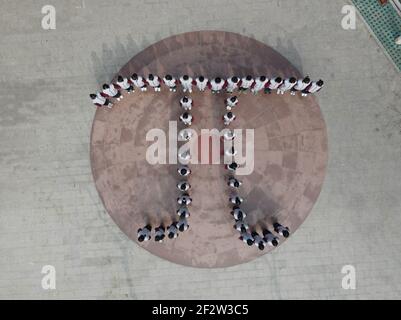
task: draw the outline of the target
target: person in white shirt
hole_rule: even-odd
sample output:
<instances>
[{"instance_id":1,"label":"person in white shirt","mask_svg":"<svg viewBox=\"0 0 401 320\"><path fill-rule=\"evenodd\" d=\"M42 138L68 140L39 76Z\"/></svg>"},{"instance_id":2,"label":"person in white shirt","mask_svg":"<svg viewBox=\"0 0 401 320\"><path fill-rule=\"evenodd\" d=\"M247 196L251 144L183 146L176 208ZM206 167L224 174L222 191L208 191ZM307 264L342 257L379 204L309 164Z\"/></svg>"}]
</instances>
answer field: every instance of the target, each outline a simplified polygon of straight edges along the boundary
<instances>
[{"instance_id":1,"label":"person in white shirt","mask_svg":"<svg viewBox=\"0 0 401 320\"><path fill-rule=\"evenodd\" d=\"M231 215L233 215L233 216L236 221L241 220L241 221L245 219L247 215L246 214L237 204L235 207L234 205L232 212L231 210Z\"/></svg>"},{"instance_id":2,"label":"person in white shirt","mask_svg":"<svg viewBox=\"0 0 401 320\"><path fill-rule=\"evenodd\" d=\"M234 131L235 130L225 129L224 128L224 132L223 136L224 140L229 141L230 141L234 140L236 135Z\"/></svg>"},{"instance_id":3,"label":"person in white shirt","mask_svg":"<svg viewBox=\"0 0 401 320\"><path fill-rule=\"evenodd\" d=\"M238 166L239 165L235 162L234 162L232 163L231 163L227 165L226 164L226 169L232 172L235 172L237 170Z\"/></svg>"},{"instance_id":4,"label":"person in white shirt","mask_svg":"<svg viewBox=\"0 0 401 320\"><path fill-rule=\"evenodd\" d=\"M261 251L265 249L265 245L266 245L263 239L258 233L254 231L251 235L253 236L255 246L257 246Z\"/></svg>"},{"instance_id":5,"label":"person in white shirt","mask_svg":"<svg viewBox=\"0 0 401 320\"><path fill-rule=\"evenodd\" d=\"M230 97L225 100L226 108L229 111L237 105L239 101L237 97L238 96L233 96L231 97Z\"/></svg>"},{"instance_id":6,"label":"person in white shirt","mask_svg":"<svg viewBox=\"0 0 401 320\"><path fill-rule=\"evenodd\" d=\"M189 113L188 112L184 112L184 113L180 115L180 119L185 125L189 126L191 125L193 120L193 116Z\"/></svg>"},{"instance_id":7,"label":"person in white shirt","mask_svg":"<svg viewBox=\"0 0 401 320\"><path fill-rule=\"evenodd\" d=\"M213 94L218 94L225 86L225 81L223 81L220 77L216 77L216 78L211 80L209 86Z\"/></svg>"},{"instance_id":8,"label":"person in white shirt","mask_svg":"<svg viewBox=\"0 0 401 320\"><path fill-rule=\"evenodd\" d=\"M152 227L149 225L147 225L143 228L138 229L137 234L137 238L139 242L148 241L151 239L151 233Z\"/></svg>"},{"instance_id":9,"label":"person in white shirt","mask_svg":"<svg viewBox=\"0 0 401 320\"><path fill-rule=\"evenodd\" d=\"M161 90L161 84L160 79L157 75L149 74L147 79L146 80L149 85L153 88L155 92L160 92Z\"/></svg>"},{"instance_id":10,"label":"person in white shirt","mask_svg":"<svg viewBox=\"0 0 401 320\"><path fill-rule=\"evenodd\" d=\"M184 96L185 97L181 98L180 102L180 106L185 110L191 110L191 109L193 105L193 101L190 97Z\"/></svg>"},{"instance_id":11,"label":"person in white shirt","mask_svg":"<svg viewBox=\"0 0 401 320\"><path fill-rule=\"evenodd\" d=\"M276 222L276 223L273 224L274 230L276 233L284 237L284 238L288 238L290 234L289 229L288 227L285 227L280 224Z\"/></svg>"},{"instance_id":12,"label":"person in white shirt","mask_svg":"<svg viewBox=\"0 0 401 320\"><path fill-rule=\"evenodd\" d=\"M234 195L229 197L229 202L237 206L241 205L243 203L244 199L241 197L237 195Z\"/></svg>"},{"instance_id":13,"label":"person in white shirt","mask_svg":"<svg viewBox=\"0 0 401 320\"><path fill-rule=\"evenodd\" d=\"M188 193L184 193L179 197L177 199L177 203L181 205L187 206L191 204L192 203L192 199L189 195Z\"/></svg>"},{"instance_id":14,"label":"person in white shirt","mask_svg":"<svg viewBox=\"0 0 401 320\"><path fill-rule=\"evenodd\" d=\"M185 206L181 206L176 212L179 217L184 218L188 218L190 216L190 212L188 208Z\"/></svg>"},{"instance_id":15,"label":"person in white shirt","mask_svg":"<svg viewBox=\"0 0 401 320\"><path fill-rule=\"evenodd\" d=\"M135 73L130 77L130 81L134 86L138 88L143 92L147 91L147 86L146 81L143 77L139 76Z\"/></svg>"},{"instance_id":16,"label":"person in white shirt","mask_svg":"<svg viewBox=\"0 0 401 320\"><path fill-rule=\"evenodd\" d=\"M100 107L104 106L110 108L112 108L113 104L111 103L110 103L109 99L108 99L103 96L98 92L97 94L91 94L89 95L92 100L92 103L97 106Z\"/></svg>"},{"instance_id":17,"label":"person in white shirt","mask_svg":"<svg viewBox=\"0 0 401 320\"><path fill-rule=\"evenodd\" d=\"M295 93L300 91L302 96L306 96L307 95L302 92L311 84L311 81L309 77L307 76L303 79L298 79L296 85L292 88L291 93L293 95L297 94Z\"/></svg>"},{"instance_id":18,"label":"person in white shirt","mask_svg":"<svg viewBox=\"0 0 401 320\"><path fill-rule=\"evenodd\" d=\"M229 157L233 157L238 153L236 149L235 151L235 149L233 146L229 148L225 151L225 154Z\"/></svg>"},{"instance_id":19,"label":"person in white shirt","mask_svg":"<svg viewBox=\"0 0 401 320\"><path fill-rule=\"evenodd\" d=\"M170 92L176 92L177 86L176 79L170 75L166 75L163 79L164 84L169 88Z\"/></svg>"},{"instance_id":20,"label":"person in white shirt","mask_svg":"<svg viewBox=\"0 0 401 320\"><path fill-rule=\"evenodd\" d=\"M231 111L227 112L223 117L223 121L226 126L230 125L230 123L234 121L236 117Z\"/></svg>"},{"instance_id":21,"label":"person in white shirt","mask_svg":"<svg viewBox=\"0 0 401 320\"><path fill-rule=\"evenodd\" d=\"M254 240L252 236L249 232L242 230L241 234L239 238L241 240L249 246L253 246L254 242Z\"/></svg>"},{"instance_id":22,"label":"person in white shirt","mask_svg":"<svg viewBox=\"0 0 401 320\"><path fill-rule=\"evenodd\" d=\"M237 220L234 226L234 230L235 229L240 232L249 230L249 227L247 223L242 220Z\"/></svg>"},{"instance_id":23,"label":"person in white shirt","mask_svg":"<svg viewBox=\"0 0 401 320\"><path fill-rule=\"evenodd\" d=\"M238 189L242 184L242 182L234 177L230 177L228 180L228 181L227 185L233 188Z\"/></svg>"},{"instance_id":24,"label":"person in white shirt","mask_svg":"<svg viewBox=\"0 0 401 320\"><path fill-rule=\"evenodd\" d=\"M292 78L286 79L284 81L279 87L277 91L277 94L282 94L282 95L286 92L291 90L297 83L297 81L295 77L290 77Z\"/></svg>"},{"instance_id":25,"label":"person in white shirt","mask_svg":"<svg viewBox=\"0 0 401 320\"><path fill-rule=\"evenodd\" d=\"M177 171L179 175L185 177L191 174L191 170L186 166L180 166Z\"/></svg>"},{"instance_id":26,"label":"person in white shirt","mask_svg":"<svg viewBox=\"0 0 401 320\"><path fill-rule=\"evenodd\" d=\"M155 228L155 241L161 243L165 237L165 228L162 223L162 225L159 225L161 226Z\"/></svg>"},{"instance_id":27,"label":"person in white shirt","mask_svg":"<svg viewBox=\"0 0 401 320\"><path fill-rule=\"evenodd\" d=\"M123 78L121 75L119 75L116 82L116 86L118 86L120 88L125 90L129 94L134 91L134 88L127 78Z\"/></svg>"},{"instance_id":28,"label":"person in white shirt","mask_svg":"<svg viewBox=\"0 0 401 320\"><path fill-rule=\"evenodd\" d=\"M279 243L279 239L275 236L267 229L263 229L263 239L267 245L268 244L269 246L276 247Z\"/></svg>"},{"instance_id":29,"label":"person in white shirt","mask_svg":"<svg viewBox=\"0 0 401 320\"><path fill-rule=\"evenodd\" d=\"M178 231L177 224L176 222L172 222L167 228L168 238L170 239L174 239L178 237Z\"/></svg>"},{"instance_id":30,"label":"person in white shirt","mask_svg":"<svg viewBox=\"0 0 401 320\"><path fill-rule=\"evenodd\" d=\"M242 78L239 85L239 90L245 93L248 89L250 89L254 82L254 80L252 76L248 75L248 76Z\"/></svg>"},{"instance_id":31,"label":"person in white shirt","mask_svg":"<svg viewBox=\"0 0 401 320\"><path fill-rule=\"evenodd\" d=\"M231 93L232 93L236 90L237 90L240 79L238 77L234 76L232 77L227 79L226 82L226 92L230 94Z\"/></svg>"},{"instance_id":32,"label":"person in white shirt","mask_svg":"<svg viewBox=\"0 0 401 320\"><path fill-rule=\"evenodd\" d=\"M179 78L181 79L179 79L183 89L183 92L187 92L192 93L192 89L193 79L187 75L184 75Z\"/></svg>"},{"instance_id":33,"label":"person in white shirt","mask_svg":"<svg viewBox=\"0 0 401 320\"><path fill-rule=\"evenodd\" d=\"M180 218L176 225L177 225L178 230L181 232L182 232L186 231L189 227L189 225L187 219L184 217L180 217Z\"/></svg>"},{"instance_id":34,"label":"person in white shirt","mask_svg":"<svg viewBox=\"0 0 401 320\"><path fill-rule=\"evenodd\" d=\"M306 96L311 93L316 93L320 91L324 85L324 81L322 80L320 80L316 82L312 82L303 92Z\"/></svg>"},{"instance_id":35,"label":"person in white shirt","mask_svg":"<svg viewBox=\"0 0 401 320\"><path fill-rule=\"evenodd\" d=\"M266 87L267 82L268 84L269 79L264 76L260 76L255 79L255 81L252 86L251 91L252 93L256 95L257 94L262 90L264 90Z\"/></svg>"},{"instance_id":36,"label":"person in white shirt","mask_svg":"<svg viewBox=\"0 0 401 320\"><path fill-rule=\"evenodd\" d=\"M200 76L195 79L195 84L200 92L204 92L208 86L209 82L208 79L202 76Z\"/></svg>"},{"instance_id":37,"label":"person in white shirt","mask_svg":"<svg viewBox=\"0 0 401 320\"><path fill-rule=\"evenodd\" d=\"M281 77L277 77L274 79L270 79L266 85L266 87L265 92L271 94L272 91L278 89L278 88L283 82L282 78Z\"/></svg>"},{"instance_id":38,"label":"person in white shirt","mask_svg":"<svg viewBox=\"0 0 401 320\"><path fill-rule=\"evenodd\" d=\"M190 150L188 149L178 154L178 156L180 160L180 162L184 162L184 163L188 162L191 158Z\"/></svg>"},{"instance_id":39,"label":"person in white shirt","mask_svg":"<svg viewBox=\"0 0 401 320\"><path fill-rule=\"evenodd\" d=\"M187 141L191 140L191 139L193 136L193 131L189 129L182 129L181 131L180 129L179 135L180 139L186 140Z\"/></svg>"},{"instance_id":40,"label":"person in white shirt","mask_svg":"<svg viewBox=\"0 0 401 320\"><path fill-rule=\"evenodd\" d=\"M178 190L182 191L183 192L188 191L191 187L191 185L186 181L180 181L177 185Z\"/></svg>"},{"instance_id":41,"label":"person in white shirt","mask_svg":"<svg viewBox=\"0 0 401 320\"><path fill-rule=\"evenodd\" d=\"M104 83L102 92L107 96L115 99L118 101L119 101L124 98L123 97L120 92L121 91L117 90L113 84L105 84Z\"/></svg>"}]
</instances>

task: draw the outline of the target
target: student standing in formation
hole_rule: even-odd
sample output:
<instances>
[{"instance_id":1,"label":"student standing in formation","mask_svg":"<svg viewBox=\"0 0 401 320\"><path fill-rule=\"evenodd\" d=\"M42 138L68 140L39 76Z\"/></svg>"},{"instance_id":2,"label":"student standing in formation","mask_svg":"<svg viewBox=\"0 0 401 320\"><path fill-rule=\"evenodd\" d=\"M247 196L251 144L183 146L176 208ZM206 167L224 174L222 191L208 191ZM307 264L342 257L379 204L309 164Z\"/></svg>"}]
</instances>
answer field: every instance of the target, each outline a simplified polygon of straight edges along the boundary
<instances>
[{"instance_id":1,"label":"student standing in formation","mask_svg":"<svg viewBox=\"0 0 401 320\"><path fill-rule=\"evenodd\" d=\"M181 216L179 219L179 220L176 225L177 225L178 230L181 232L182 232L186 231L189 227L189 226L188 222L186 218Z\"/></svg>"},{"instance_id":2,"label":"student standing in formation","mask_svg":"<svg viewBox=\"0 0 401 320\"><path fill-rule=\"evenodd\" d=\"M235 205L236 206L238 206L242 204L244 200L243 198L237 195L233 195L235 196L230 196L229 198L229 202Z\"/></svg>"},{"instance_id":3,"label":"student standing in formation","mask_svg":"<svg viewBox=\"0 0 401 320\"><path fill-rule=\"evenodd\" d=\"M178 154L178 156L181 162L186 162L190 160L191 158L191 154L189 149L186 150Z\"/></svg>"},{"instance_id":4,"label":"student standing in formation","mask_svg":"<svg viewBox=\"0 0 401 320\"><path fill-rule=\"evenodd\" d=\"M181 98L180 102L180 106L185 110L191 110L191 109L193 105L193 101L190 97L184 96L185 97Z\"/></svg>"},{"instance_id":5,"label":"student standing in formation","mask_svg":"<svg viewBox=\"0 0 401 320\"><path fill-rule=\"evenodd\" d=\"M226 126L230 125L230 123L234 121L236 117L231 111L227 112L223 117L223 121Z\"/></svg>"},{"instance_id":6,"label":"student standing in formation","mask_svg":"<svg viewBox=\"0 0 401 320\"><path fill-rule=\"evenodd\" d=\"M302 93L304 93L306 97L308 94L315 93L319 92L322 88L324 84L324 81L322 80L320 80L316 82L312 82Z\"/></svg>"},{"instance_id":7,"label":"student standing in formation","mask_svg":"<svg viewBox=\"0 0 401 320\"><path fill-rule=\"evenodd\" d=\"M235 229L240 232L244 229L247 230L249 230L249 228L248 224L243 221L244 220L236 220L236 222L234 226Z\"/></svg>"},{"instance_id":8,"label":"student standing in formation","mask_svg":"<svg viewBox=\"0 0 401 320\"><path fill-rule=\"evenodd\" d=\"M254 231L255 232L251 232L253 233L251 234L254 240L254 244L260 249L258 250L264 250L265 248L265 243L263 239L258 233Z\"/></svg>"},{"instance_id":9,"label":"student standing in formation","mask_svg":"<svg viewBox=\"0 0 401 320\"><path fill-rule=\"evenodd\" d=\"M257 94L262 90L266 88L267 82L268 84L269 79L264 76L261 76L256 78L254 84L252 85L251 92L256 95Z\"/></svg>"},{"instance_id":10,"label":"student standing in formation","mask_svg":"<svg viewBox=\"0 0 401 320\"><path fill-rule=\"evenodd\" d=\"M240 83L239 85L239 89L240 91L245 93L248 89L250 89L254 82L254 78L253 80L252 76L248 75L248 76L242 78Z\"/></svg>"},{"instance_id":11,"label":"student standing in formation","mask_svg":"<svg viewBox=\"0 0 401 320\"><path fill-rule=\"evenodd\" d=\"M180 166L177 171L179 175L185 177L191 174L191 170L186 166Z\"/></svg>"},{"instance_id":12,"label":"student standing in formation","mask_svg":"<svg viewBox=\"0 0 401 320\"><path fill-rule=\"evenodd\" d=\"M232 77L227 79L226 82L227 82L226 87L226 92L230 94L231 93L233 93L238 87L238 83L239 85L240 79L238 77L234 76Z\"/></svg>"},{"instance_id":13,"label":"student standing in formation","mask_svg":"<svg viewBox=\"0 0 401 320\"><path fill-rule=\"evenodd\" d=\"M152 227L149 225L147 225L143 228L138 229L137 234L137 238L139 242L148 241L151 239L151 233Z\"/></svg>"},{"instance_id":14,"label":"student standing in formation","mask_svg":"<svg viewBox=\"0 0 401 320\"><path fill-rule=\"evenodd\" d=\"M176 222L172 222L171 225L168 226L167 229L168 238L170 239L174 239L178 237L178 231L177 224Z\"/></svg>"},{"instance_id":15,"label":"student standing in formation","mask_svg":"<svg viewBox=\"0 0 401 320\"><path fill-rule=\"evenodd\" d=\"M235 150L234 146L233 146L229 148L225 151L225 155L229 157L233 157L238 153L237 150Z\"/></svg>"},{"instance_id":16,"label":"student standing in formation","mask_svg":"<svg viewBox=\"0 0 401 320\"><path fill-rule=\"evenodd\" d=\"M228 181L227 185L233 188L238 189L242 184L242 182L234 177L230 177L228 180Z\"/></svg>"},{"instance_id":17,"label":"student standing in formation","mask_svg":"<svg viewBox=\"0 0 401 320\"><path fill-rule=\"evenodd\" d=\"M254 244L254 240L252 236L249 232L246 231L246 229L242 229L241 232L241 234L239 238L241 240L249 246L252 246Z\"/></svg>"},{"instance_id":18,"label":"student standing in formation","mask_svg":"<svg viewBox=\"0 0 401 320\"><path fill-rule=\"evenodd\" d=\"M263 229L263 240L269 245L275 247L278 245L279 241L279 239L275 236L267 229Z\"/></svg>"},{"instance_id":19,"label":"student standing in formation","mask_svg":"<svg viewBox=\"0 0 401 320\"><path fill-rule=\"evenodd\" d=\"M234 140L236 135L234 130L226 129L225 128L223 136L224 140L229 141L230 141Z\"/></svg>"},{"instance_id":20,"label":"student standing in formation","mask_svg":"<svg viewBox=\"0 0 401 320\"><path fill-rule=\"evenodd\" d=\"M182 75L179 80L183 88L183 92L187 92L192 93L192 87L193 79L187 75Z\"/></svg>"},{"instance_id":21,"label":"student standing in formation","mask_svg":"<svg viewBox=\"0 0 401 320\"><path fill-rule=\"evenodd\" d=\"M279 234L285 238L288 238L290 234L289 229L288 227L285 227L280 224L276 222L276 223L273 224L274 230L277 234Z\"/></svg>"},{"instance_id":22,"label":"student standing in formation","mask_svg":"<svg viewBox=\"0 0 401 320\"><path fill-rule=\"evenodd\" d=\"M241 221L245 219L247 215L239 206L234 206L232 212L231 210L231 215L233 215L233 216L236 221L241 220Z\"/></svg>"},{"instance_id":23,"label":"student standing in formation","mask_svg":"<svg viewBox=\"0 0 401 320\"><path fill-rule=\"evenodd\" d=\"M191 204L192 203L192 199L189 195L188 193L185 193L183 194L179 197L177 199L177 203L181 205L187 206Z\"/></svg>"},{"instance_id":24,"label":"student standing in formation","mask_svg":"<svg viewBox=\"0 0 401 320\"><path fill-rule=\"evenodd\" d=\"M165 237L165 228L162 223L159 227L155 228L155 240L156 242L160 242L161 243Z\"/></svg>"},{"instance_id":25,"label":"student standing in formation","mask_svg":"<svg viewBox=\"0 0 401 320\"><path fill-rule=\"evenodd\" d=\"M227 165L226 164L226 169L232 172L235 172L237 170L238 166L239 165L235 162L234 162L232 163L231 163Z\"/></svg>"},{"instance_id":26,"label":"student standing in formation","mask_svg":"<svg viewBox=\"0 0 401 320\"><path fill-rule=\"evenodd\" d=\"M295 77L290 77L292 78L286 79L284 81L279 87L277 91L277 94L282 94L282 96L285 92L289 91L296 85L297 81Z\"/></svg>"},{"instance_id":27,"label":"student standing in formation","mask_svg":"<svg viewBox=\"0 0 401 320\"><path fill-rule=\"evenodd\" d=\"M190 216L190 212L188 208L185 206L181 206L176 212L179 217L188 218Z\"/></svg>"},{"instance_id":28,"label":"student standing in formation","mask_svg":"<svg viewBox=\"0 0 401 320\"><path fill-rule=\"evenodd\" d=\"M269 80L267 84L266 83L265 93L267 93L271 94L272 91L278 89L278 88L283 82L282 78L281 77L277 77L277 78Z\"/></svg>"},{"instance_id":29,"label":"student standing in formation","mask_svg":"<svg viewBox=\"0 0 401 320\"><path fill-rule=\"evenodd\" d=\"M216 78L210 81L209 87L211 90L213 94L218 94L225 86L225 81L223 81L220 77L216 77Z\"/></svg>"},{"instance_id":30,"label":"student standing in formation","mask_svg":"<svg viewBox=\"0 0 401 320\"><path fill-rule=\"evenodd\" d=\"M89 95L92 100L92 103L97 106L99 107L104 106L110 108L112 108L113 104L111 103L110 103L109 99L107 99L104 97L99 93L95 94L91 94Z\"/></svg>"},{"instance_id":31,"label":"student standing in formation","mask_svg":"<svg viewBox=\"0 0 401 320\"><path fill-rule=\"evenodd\" d=\"M194 84L198 88L200 92L204 92L208 86L209 82L208 79L202 76L200 76L195 79Z\"/></svg>"},{"instance_id":32,"label":"student standing in formation","mask_svg":"<svg viewBox=\"0 0 401 320\"><path fill-rule=\"evenodd\" d=\"M182 129L181 131L180 129L179 136L180 138L187 141L191 140L192 136L193 138L193 133L191 129Z\"/></svg>"},{"instance_id":33,"label":"student standing in formation","mask_svg":"<svg viewBox=\"0 0 401 320\"><path fill-rule=\"evenodd\" d=\"M303 97L304 96L308 95L302 92L311 84L311 81L309 77L307 76L303 79L299 79L294 87L292 88L291 93L293 95L297 94L295 93L297 92L301 92Z\"/></svg>"},{"instance_id":34,"label":"student standing in formation","mask_svg":"<svg viewBox=\"0 0 401 320\"><path fill-rule=\"evenodd\" d=\"M191 114L187 112L183 112L185 113L181 114L180 119L185 125L190 126L192 124L193 118Z\"/></svg>"},{"instance_id":35,"label":"student standing in formation","mask_svg":"<svg viewBox=\"0 0 401 320\"><path fill-rule=\"evenodd\" d=\"M108 97L113 98L118 100L116 101L119 101L124 98L123 97L120 92L121 91L117 90L113 84L107 85L109 84L104 84L103 87L102 93Z\"/></svg>"},{"instance_id":36,"label":"student standing in formation","mask_svg":"<svg viewBox=\"0 0 401 320\"><path fill-rule=\"evenodd\" d=\"M231 97L230 97L225 100L226 108L229 111L237 105L239 101L237 97L238 96L233 96Z\"/></svg>"},{"instance_id":37,"label":"student standing in formation","mask_svg":"<svg viewBox=\"0 0 401 320\"><path fill-rule=\"evenodd\" d=\"M169 88L170 92L176 92L177 86L176 79L170 75L168 73L163 79L164 84Z\"/></svg>"},{"instance_id":38,"label":"student standing in formation","mask_svg":"<svg viewBox=\"0 0 401 320\"><path fill-rule=\"evenodd\" d=\"M147 86L146 81L143 77L139 76L135 73L130 77L130 81L134 86L138 88L143 92L147 91Z\"/></svg>"},{"instance_id":39,"label":"student standing in formation","mask_svg":"<svg viewBox=\"0 0 401 320\"><path fill-rule=\"evenodd\" d=\"M134 91L134 88L127 78L123 77L119 75L117 79L116 86L118 86L120 88L125 90L129 94Z\"/></svg>"},{"instance_id":40,"label":"student standing in formation","mask_svg":"<svg viewBox=\"0 0 401 320\"><path fill-rule=\"evenodd\" d=\"M160 92L161 90L161 84L160 79L157 75L149 74L147 79L146 80L148 84L152 87L153 87L155 92Z\"/></svg>"},{"instance_id":41,"label":"student standing in formation","mask_svg":"<svg viewBox=\"0 0 401 320\"><path fill-rule=\"evenodd\" d=\"M190 184L186 181L180 181L177 185L177 187L179 190L184 192L189 190L191 188Z\"/></svg>"}]
</instances>

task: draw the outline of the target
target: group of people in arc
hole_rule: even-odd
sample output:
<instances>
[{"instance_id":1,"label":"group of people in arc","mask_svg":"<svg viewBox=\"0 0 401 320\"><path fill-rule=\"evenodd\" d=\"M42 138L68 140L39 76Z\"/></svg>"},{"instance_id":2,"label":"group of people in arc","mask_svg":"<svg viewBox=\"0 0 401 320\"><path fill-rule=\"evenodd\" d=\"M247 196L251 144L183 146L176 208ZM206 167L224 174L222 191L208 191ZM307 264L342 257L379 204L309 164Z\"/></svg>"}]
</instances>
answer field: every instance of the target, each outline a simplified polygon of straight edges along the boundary
<instances>
[{"instance_id":1,"label":"group of people in arc","mask_svg":"<svg viewBox=\"0 0 401 320\"><path fill-rule=\"evenodd\" d=\"M183 92L187 92L191 93L195 87L201 92L208 90L215 94L222 92L233 93L237 91L244 93L250 91L255 95L261 92L270 94L275 90L279 95L288 92L292 95L299 93L304 97L318 92L324 87L324 80L312 81L308 75L302 79L298 79L295 77L284 78L279 77L269 78L265 76L254 77L250 75L244 77L234 76L226 79L219 77L209 79L203 76L198 76L194 78L188 75L183 75L177 78L169 74L163 77L163 79L156 75L150 74L145 78L135 73L128 77L118 76L115 82L108 84L103 84L102 90L96 93L91 93L90 97L94 105L101 107L105 107L112 108L114 100L120 101L125 96L121 93L124 91L130 94L137 89L143 92L151 88L156 92L162 91L162 83L170 92L176 92L179 86L181 87Z\"/></svg>"},{"instance_id":2,"label":"group of people in arc","mask_svg":"<svg viewBox=\"0 0 401 320\"><path fill-rule=\"evenodd\" d=\"M264 250L266 246L276 247L279 242L279 238L266 228L262 228L262 236L257 232L255 228L250 228L246 221L247 213L240 207L245 200L238 194L242 183L236 176L236 172L239 166L235 161L235 156L237 153L232 143L224 150L225 156L229 156L230 162L225 167L229 173L227 180L227 184L230 188L232 192L229 198L229 202L232 207L231 214L234 219L234 227L240 234L239 239L241 240L249 246L257 246L260 250ZM223 117L224 126L229 126L235 117L231 110L238 105L238 99L235 95L224 100L227 112ZM286 238L289 237L290 233L289 228L275 222L273 225L274 232ZM232 130L226 130L223 136L224 140L233 141L235 138L235 132ZM228 114L232 114L229 117Z\"/></svg>"}]
</instances>

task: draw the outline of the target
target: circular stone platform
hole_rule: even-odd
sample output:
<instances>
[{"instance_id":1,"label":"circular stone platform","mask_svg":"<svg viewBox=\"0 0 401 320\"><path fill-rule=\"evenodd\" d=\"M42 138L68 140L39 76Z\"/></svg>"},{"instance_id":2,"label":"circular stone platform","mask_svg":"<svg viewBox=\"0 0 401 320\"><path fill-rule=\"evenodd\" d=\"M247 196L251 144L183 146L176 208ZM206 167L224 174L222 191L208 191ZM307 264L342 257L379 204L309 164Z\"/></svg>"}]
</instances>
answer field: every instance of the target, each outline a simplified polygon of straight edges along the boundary
<instances>
[{"instance_id":1,"label":"circular stone platform","mask_svg":"<svg viewBox=\"0 0 401 320\"><path fill-rule=\"evenodd\" d=\"M243 206L249 216L248 223L252 225L265 223L269 227L274 219L289 227L293 234L310 212L321 190L327 163L327 139L325 123L315 97L279 96L274 93L270 95L239 95L240 105L235 111L237 118L233 128L255 129L255 169L251 175L240 177L243 182L241 193L246 200ZM183 93L171 93L163 86L161 94L150 91L143 93L137 91L116 104L112 110L100 108L96 111L91 138L91 164L96 187L108 213L126 235L136 242L136 230L150 221L154 226L163 221L168 224L175 218L177 191L175 187L177 182L176 165L149 165L145 158L146 150L151 143L144 138L149 129L160 128L167 132L169 120L177 120L180 113L179 101ZM291 63L273 49L251 38L228 32L205 31L187 33L167 38L147 48L129 61L118 74L128 76L135 72L144 75L152 73L164 76L167 72L176 76L182 74L197 75L202 74L208 77L239 75L258 75L301 76ZM228 191L224 177L226 173L222 165L192 165L193 175L189 178L193 187L191 194L194 201L191 208L190 229L174 240L167 239L162 244L151 241L139 244L155 255L176 263L197 267L226 267L246 262L269 252L269 248L262 252L255 247L248 247L238 239L238 234L233 228L233 220L228 203ZM203 129L222 128L221 120L226 94L214 95L210 92L200 93L195 90L191 96L196 104L192 112L196 121L192 127L199 132Z\"/></svg>"}]
</instances>

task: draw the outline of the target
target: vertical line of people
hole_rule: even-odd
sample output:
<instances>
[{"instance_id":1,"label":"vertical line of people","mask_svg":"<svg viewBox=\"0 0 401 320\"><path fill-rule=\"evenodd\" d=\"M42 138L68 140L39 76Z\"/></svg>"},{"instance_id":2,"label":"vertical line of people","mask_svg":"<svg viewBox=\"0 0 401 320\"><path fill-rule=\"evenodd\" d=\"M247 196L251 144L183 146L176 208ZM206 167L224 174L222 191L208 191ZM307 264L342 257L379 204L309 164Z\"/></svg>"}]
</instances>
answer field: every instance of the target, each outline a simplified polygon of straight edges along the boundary
<instances>
[{"instance_id":1,"label":"vertical line of people","mask_svg":"<svg viewBox=\"0 0 401 320\"><path fill-rule=\"evenodd\" d=\"M190 217L190 212L188 206L190 206L192 202L189 192L191 185L189 181L189 177L191 173L191 170L188 165L191 155L189 149L181 153L178 153L178 157L179 165L177 170L180 180L177 185L178 190L180 193L177 202L179 207L177 210L178 221L172 223L176 229L181 232L188 230L189 226L187 219ZM190 141L192 137L192 132L189 128L192 124L193 118L190 112L193 106L193 100L188 96L184 96L179 100L180 109L184 111L180 116L179 119L184 126L179 132L180 141ZM184 89L184 92L192 93L192 85L193 79L185 74L179 80ZM177 89L173 87L170 87L171 92ZM177 232L174 236L178 236Z\"/></svg>"},{"instance_id":2,"label":"vertical line of people","mask_svg":"<svg viewBox=\"0 0 401 320\"><path fill-rule=\"evenodd\" d=\"M298 79L294 77L284 79L280 77L270 78L263 76L254 77L250 75L241 78L236 76L225 79L218 77L209 80L203 76L199 76L194 79L188 75L183 75L178 78L168 74L162 79L156 75L150 74L145 78L135 73L128 78L118 75L117 80L113 83L107 84L103 84L101 91L89 95L94 105L101 107L105 107L112 108L114 100L119 101L124 97L123 92L130 94L137 89L143 92L147 91L148 87L152 88L156 92L160 92L162 83L172 92L177 92L179 84L184 92L192 93L193 87L196 87L201 93L209 89L214 94L218 94L223 91L231 94L235 92L246 93L250 91L255 95L263 91L266 94L270 94L274 91L282 95L288 91L292 95L300 93L302 97L319 92L324 87L324 80L312 81L308 75L302 79Z\"/></svg>"}]
</instances>

